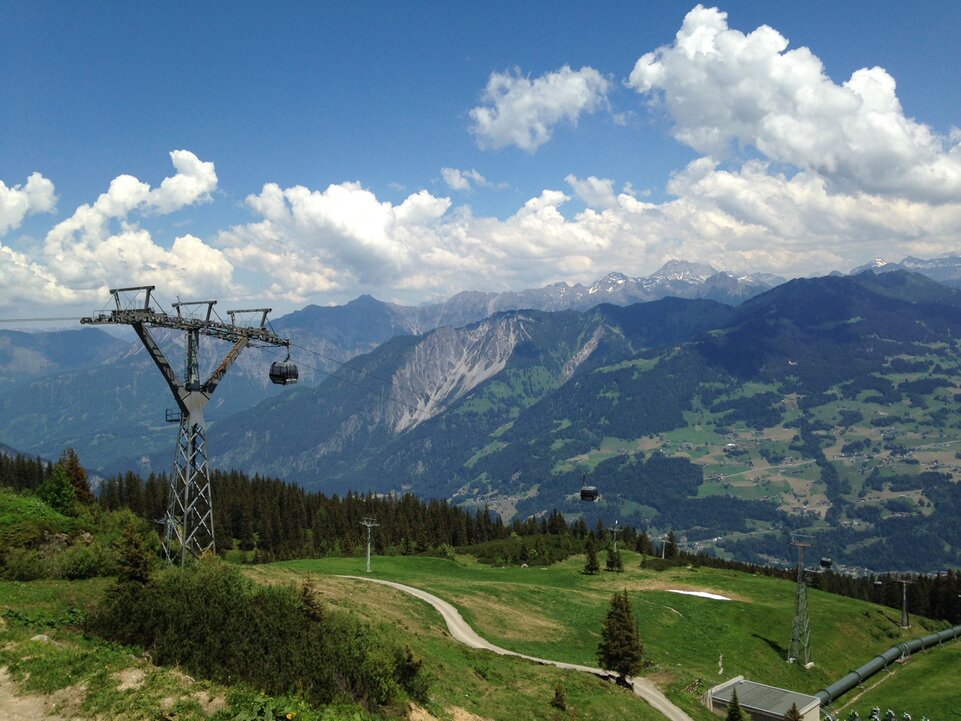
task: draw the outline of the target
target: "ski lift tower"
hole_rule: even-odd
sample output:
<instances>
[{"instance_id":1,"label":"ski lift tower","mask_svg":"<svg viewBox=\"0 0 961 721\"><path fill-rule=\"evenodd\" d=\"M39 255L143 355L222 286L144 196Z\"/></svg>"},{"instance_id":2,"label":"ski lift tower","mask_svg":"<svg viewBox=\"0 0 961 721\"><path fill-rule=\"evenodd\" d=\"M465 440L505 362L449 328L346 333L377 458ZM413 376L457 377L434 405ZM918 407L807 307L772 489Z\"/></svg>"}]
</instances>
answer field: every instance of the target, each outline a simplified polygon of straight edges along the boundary
<instances>
[{"instance_id":1,"label":"ski lift tower","mask_svg":"<svg viewBox=\"0 0 961 721\"><path fill-rule=\"evenodd\" d=\"M271 369L271 381L281 384L297 382L296 366L289 362L289 339L282 339L265 326L269 308L228 311L230 324L212 317L216 300L173 303L176 316L151 305L153 286L110 289L116 308L80 319L81 324L131 325L168 384L180 411L167 420L179 421L180 431L164 524L163 548L168 563L173 564L177 554L182 565L190 558L215 551L212 501L207 453L204 408L220 382L245 347L281 346L287 348L287 361L272 364L282 372ZM186 364L184 379L180 378L151 334L149 328L165 328L186 333ZM201 334L234 344L206 381L200 381L199 347ZM236 325L237 316L244 314L259 316L259 325Z\"/></svg>"},{"instance_id":2,"label":"ski lift tower","mask_svg":"<svg viewBox=\"0 0 961 721\"><path fill-rule=\"evenodd\" d=\"M810 663L811 655L810 621L807 609L807 595L806 572L804 560L804 549L813 547L813 541L809 537L797 536L791 539L791 545L798 548L797 583L794 614L792 624L792 634L787 657L788 663L799 662L806 667Z\"/></svg>"},{"instance_id":3,"label":"ski lift tower","mask_svg":"<svg viewBox=\"0 0 961 721\"><path fill-rule=\"evenodd\" d=\"M375 519L367 517L364 517L360 524L367 528L367 544L366 567L366 573L371 573L371 534L372 528L379 526Z\"/></svg>"}]
</instances>

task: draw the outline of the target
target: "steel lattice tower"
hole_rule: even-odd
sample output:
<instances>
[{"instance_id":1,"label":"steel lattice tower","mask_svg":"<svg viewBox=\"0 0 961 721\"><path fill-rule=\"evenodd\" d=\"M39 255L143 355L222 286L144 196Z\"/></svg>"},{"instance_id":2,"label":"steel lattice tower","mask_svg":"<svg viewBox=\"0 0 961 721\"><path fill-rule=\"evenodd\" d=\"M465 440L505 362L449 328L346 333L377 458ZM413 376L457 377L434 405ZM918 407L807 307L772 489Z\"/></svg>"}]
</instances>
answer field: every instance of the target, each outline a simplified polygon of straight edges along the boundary
<instances>
[{"instance_id":1,"label":"steel lattice tower","mask_svg":"<svg viewBox=\"0 0 961 721\"><path fill-rule=\"evenodd\" d=\"M804 549L814 545L794 538L790 543L798 548L799 557L797 575L797 586L791 639L788 651L787 662L792 663L799 662L805 666L811 662L811 650L810 621L807 608L807 589L804 560Z\"/></svg>"},{"instance_id":2,"label":"steel lattice tower","mask_svg":"<svg viewBox=\"0 0 961 721\"><path fill-rule=\"evenodd\" d=\"M371 573L371 534L372 528L379 526L375 519L366 517L361 520L361 525L365 526L367 530L367 542L366 565L366 573Z\"/></svg>"},{"instance_id":3,"label":"steel lattice tower","mask_svg":"<svg viewBox=\"0 0 961 721\"><path fill-rule=\"evenodd\" d=\"M268 308L228 311L232 323L210 319L216 300L174 303L175 316L151 307L151 295L154 285L110 290L116 305L115 310L80 319L81 324L124 324L132 327L166 380L180 411L167 419L179 422L179 435L164 524L163 546L166 559L171 565L178 556L181 565L191 558L216 550L213 517L213 505L208 461L204 409L219 383L244 348L251 344L290 347L289 339L282 339L265 327ZM184 331L186 335L186 358L184 380L180 378L151 334L150 326ZM232 346L210 377L201 383L199 356L201 334L230 342ZM260 315L259 327L236 326L236 315L254 312ZM203 317L189 316L182 312L185 307L197 307ZM125 307L125 294L133 294L135 307ZM138 303L143 292L143 303Z\"/></svg>"}]
</instances>

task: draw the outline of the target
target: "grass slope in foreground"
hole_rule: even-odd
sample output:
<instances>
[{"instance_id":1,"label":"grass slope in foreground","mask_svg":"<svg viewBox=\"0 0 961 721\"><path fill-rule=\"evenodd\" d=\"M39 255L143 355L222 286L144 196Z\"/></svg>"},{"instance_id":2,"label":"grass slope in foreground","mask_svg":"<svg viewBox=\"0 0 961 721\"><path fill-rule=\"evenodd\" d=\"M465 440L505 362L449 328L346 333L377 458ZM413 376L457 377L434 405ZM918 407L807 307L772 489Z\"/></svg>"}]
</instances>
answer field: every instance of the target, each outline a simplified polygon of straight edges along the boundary
<instances>
[{"instance_id":1,"label":"grass slope in foreground","mask_svg":"<svg viewBox=\"0 0 961 721\"><path fill-rule=\"evenodd\" d=\"M696 701L708 687L738 674L760 682L813 693L901 641L921 635L945 625L914 617L911 630L899 629L899 612L864 602L812 590L808 592L815 666L810 671L785 662L794 604L795 584L777 579L703 567L681 567L660 571L641 569L638 555L623 551L626 572L582 575L583 557L576 557L547 568L491 568L463 558L455 561L410 557L376 558L373 564L374 576L423 588L455 604L476 631L497 645L531 655L594 666L603 616L614 591L628 590L650 667L646 674L666 690L672 700L696 718L711 718ZM939 720L940 710L961 703L961 687L946 689L935 706L926 690L928 683L920 657L897 672L912 680L895 690L888 704ZM388 611L395 602L411 608L402 594L359 582L343 580L327 588L342 588L339 598L331 597L331 604L343 603L376 617L389 612L399 626L407 617ZM363 560L333 558L275 564L250 570L258 579L280 581L306 573L363 575ZM955 679L961 670L961 657L938 650L928 655L953 668ZM733 599L720 601L674 593L670 589L708 591ZM421 603L436 624L443 625L439 617Z\"/></svg>"},{"instance_id":2,"label":"grass slope in foreground","mask_svg":"<svg viewBox=\"0 0 961 721\"><path fill-rule=\"evenodd\" d=\"M57 712L67 717L193 721L233 721L274 718L261 713L268 703L285 712L293 711L304 721L360 721L399 718L397 708L367 712L354 708L311 709L294 698L269 699L244 686L227 686L191 678L176 669L154 667L140 649L105 643L83 635L75 625L81 611L110 585L106 578L83 581L0 582L0 669L7 668L19 694L38 695L42 701L36 712ZM410 645L433 677L430 702L426 709L409 711L408 718L425 721L435 718L474 721L485 719L582 720L615 721L626 718L657 721L662 717L639 699L612 684L581 673L564 671L467 648L451 639L433 609L412 598L375 585L359 587L356 581L318 577L317 589L330 605L358 612L373 623L391 623L398 640ZM290 571L255 569L254 575L284 582L303 576ZM557 687L563 687L568 709L561 710L550 705ZM0 673L0 699L14 691Z\"/></svg>"}]
</instances>

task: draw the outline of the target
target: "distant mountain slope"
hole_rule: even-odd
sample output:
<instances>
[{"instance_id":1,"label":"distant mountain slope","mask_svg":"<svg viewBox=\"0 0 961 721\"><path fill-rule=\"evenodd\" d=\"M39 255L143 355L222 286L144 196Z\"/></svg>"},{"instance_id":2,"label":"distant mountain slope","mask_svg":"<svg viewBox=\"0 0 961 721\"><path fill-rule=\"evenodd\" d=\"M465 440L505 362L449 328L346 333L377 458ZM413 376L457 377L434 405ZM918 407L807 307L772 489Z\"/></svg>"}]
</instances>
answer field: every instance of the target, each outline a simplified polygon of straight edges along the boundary
<instances>
[{"instance_id":1,"label":"distant mountain slope","mask_svg":"<svg viewBox=\"0 0 961 721\"><path fill-rule=\"evenodd\" d=\"M332 489L344 479L363 473L364 460L384 451L400 437L419 437L420 428L438 424L447 429L442 440L428 430L429 444L467 449L581 373L629 358L645 348L680 342L725 322L734 311L715 302L666 299L625 309L604 305L588 313L521 311L500 314L462 329L442 328L420 337L397 338L361 358L315 389L301 388L217 425L210 437L220 450L219 464L255 468ZM396 484L396 473L371 482L368 486L387 489ZM462 464L469 459L445 452L445 463ZM412 477L404 476L401 486L414 482L419 474L413 461ZM436 488L433 472L420 480Z\"/></svg>"},{"instance_id":2,"label":"distant mountain slope","mask_svg":"<svg viewBox=\"0 0 961 721\"><path fill-rule=\"evenodd\" d=\"M31 333L19 331L0 330L0 379L13 381L73 370L109 362L126 347L126 343L100 330L89 329Z\"/></svg>"},{"instance_id":3,"label":"distant mountain slope","mask_svg":"<svg viewBox=\"0 0 961 721\"><path fill-rule=\"evenodd\" d=\"M865 272L884 273L899 271L907 271L921 274L937 282L956 287L961 286L961 256L955 255L932 259L920 259L909 256L896 263L886 261L880 258L851 270L850 274L854 275Z\"/></svg>"},{"instance_id":4,"label":"distant mountain slope","mask_svg":"<svg viewBox=\"0 0 961 721\"><path fill-rule=\"evenodd\" d=\"M419 335L442 326L462 327L501 312L526 309L547 311L576 310L585 311L604 303L624 306L669 297L704 298L731 305L735 305L782 282L783 278L762 274L738 275L716 270L710 266L671 260L651 276L633 278L620 273L612 273L590 285L558 283L541 288L514 292L490 293L472 291L459 293L444 302L412 307L382 302L369 296L362 296L342 306L328 307L311 306L276 320L272 327L290 336L303 348L321 356L306 361L320 369L319 375L310 367L304 369L308 382L318 382L327 373L337 369L337 364L357 355L368 352L397 335Z\"/></svg>"},{"instance_id":5,"label":"distant mountain slope","mask_svg":"<svg viewBox=\"0 0 961 721\"><path fill-rule=\"evenodd\" d=\"M954 511L961 470L952 471L942 451L930 452L936 475L908 481L922 470L908 444L923 446L932 431L960 453L961 333L960 293L904 272L877 276L831 277L791 281L732 309L712 302L671 299L622 308L602 305L586 313L519 311L501 314L462 329L443 328L418 337L394 338L316 388L301 388L215 425L210 436L220 464L288 478L328 492L408 490L525 515L556 508L678 530L697 538L719 536L746 557L764 546L763 535L745 547L738 535L804 526L815 517L848 534L836 536L837 556L870 567L879 533L896 534L930 546L924 520L928 515L946 520ZM961 562L961 534L941 532L941 551L931 550L930 563ZM586 509L576 497L584 473L602 489L602 503ZM889 486L923 489L894 505ZM869 446L875 462L844 460Z\"/></svg>"}]
</instances>

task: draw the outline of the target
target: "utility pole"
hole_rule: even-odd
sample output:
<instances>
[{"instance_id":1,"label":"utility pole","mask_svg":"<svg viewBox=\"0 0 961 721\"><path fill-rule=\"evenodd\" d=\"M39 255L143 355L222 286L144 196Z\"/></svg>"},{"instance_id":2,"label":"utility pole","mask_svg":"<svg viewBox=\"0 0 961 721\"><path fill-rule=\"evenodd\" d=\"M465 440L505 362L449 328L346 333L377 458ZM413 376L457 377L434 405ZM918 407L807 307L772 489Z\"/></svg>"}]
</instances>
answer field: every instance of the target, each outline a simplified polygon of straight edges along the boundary
<instances>
[{"instance_id":1,"label":"utility pole","mask_svg":"<svg viewBox=\"0 0 961 721\"><path fill-rule=\"evenodd\" d=\"M907 607L907 586L913 583L913 581L905 578L899 579L887 579L902 585L902 611L901 620L899 626L903 629L910 628L910 622ZM875 587L881 587L884 583L880 580L875 580L874 583Z\"/></svg>"},{"instance_id":2,"label":"utility pole","mask_svg":"<svg viewBox=\"0 0 961 721\"><path fill-rule=\"evenodd\" d=\"M242 350L250 345L283 346L289 350L290 339L282 339L265 327L269 308L229 311L231 324L212 318L217 300L173 303L177 315L170 315L151 304L153 285L110 290L116 306L113 310L82 318L81 324L110 324L131 326L158 367L173 395L178 410L167 414L167 421L179 422L180 430L164 525L163 550L168 563L172 564L178 555L182 566L189 558L216 552L204 413L207 402ZM183 380L176 372L149 330L158 327L186 332L186 360ZM232 347L206 380L200 381L200 335L231 342ZM296 382L296 366L286 361L274 365L287 372L284 380L275 380L273 367L270 376L276 383ZM259 327L236 325L237 314L255 314L260 316Z\"/></svg>"},{"instance_id":3,"label":"utility pole","mask_svg":"<svg viewBox=\"0 0 961 721\"><path fill-rule=\"evenodd\" d=\"M360 524L367 528L367 543L366 566L366 573L371 573L371 532L372 528L379 526L375 519L364 517Z\"/></svg>"},{"instance_id":4,"label":"utility pole","mask_svg":"<svg viewBox=\"0 0 961 721\"><path fill-rule=\"evenodd\" d=\"M902 585L902 614L900 626L903 629L910 628L910 624L907 607L907 586L913 583L913 581L906 579L897 579L897 582Z\"/></svg>"},{"instance_id":5,"label":"utility pole","mask_svg":"<svg viewBox=\"0 0 961 721\"><path fill-rule=\"evenodd\" d=\"M813 547L813 543L804 541L800 537L796 537L791 540L791 545L798 548L797 584L794 615L792 623L792 634L787 657L788 664L800 661L805 667L810 663L811 657L810 622L807 609L806 583L804 557L804 549Z\"/></svg>"}]
</instances>

